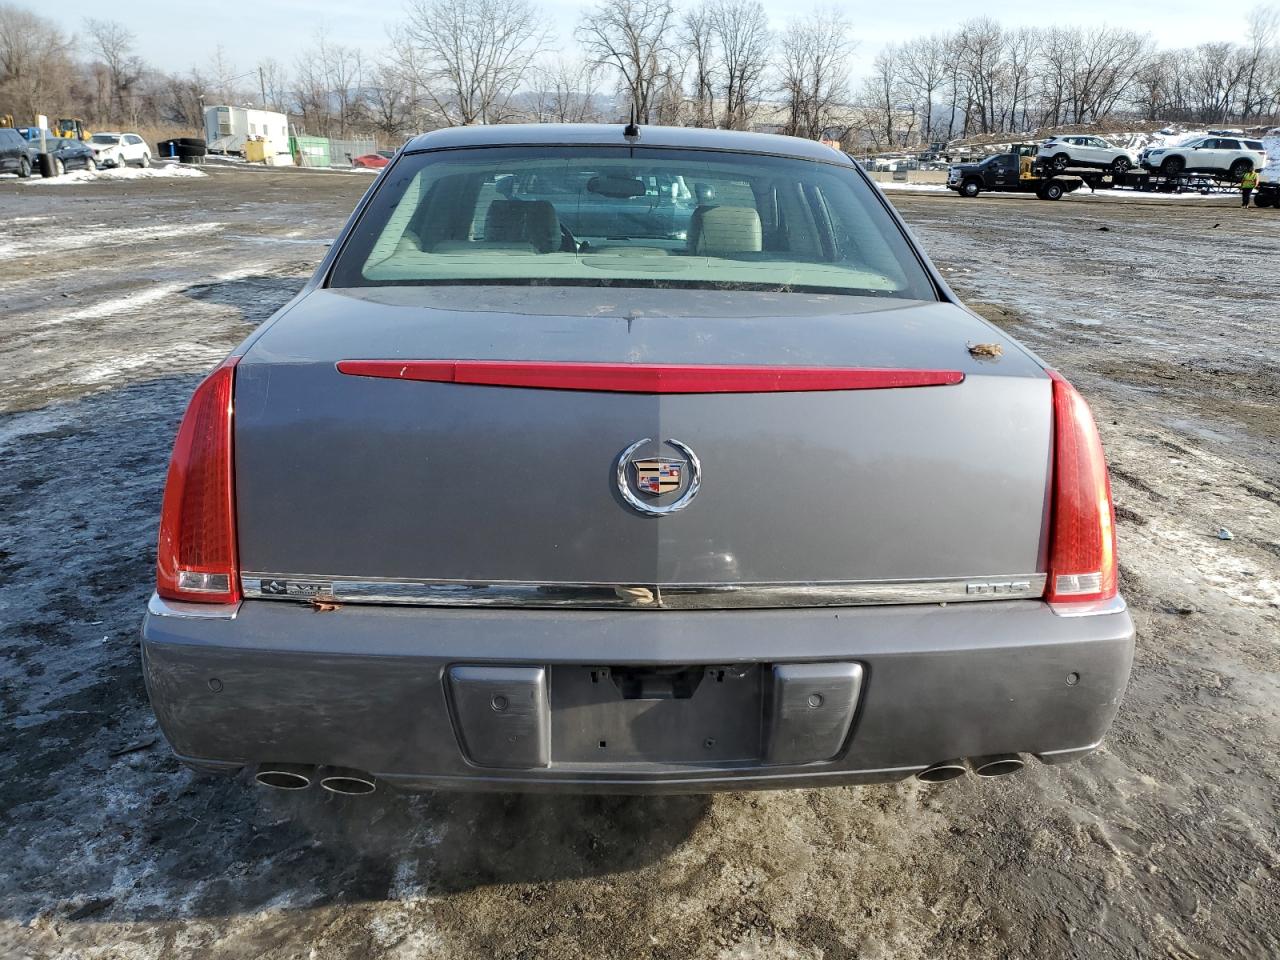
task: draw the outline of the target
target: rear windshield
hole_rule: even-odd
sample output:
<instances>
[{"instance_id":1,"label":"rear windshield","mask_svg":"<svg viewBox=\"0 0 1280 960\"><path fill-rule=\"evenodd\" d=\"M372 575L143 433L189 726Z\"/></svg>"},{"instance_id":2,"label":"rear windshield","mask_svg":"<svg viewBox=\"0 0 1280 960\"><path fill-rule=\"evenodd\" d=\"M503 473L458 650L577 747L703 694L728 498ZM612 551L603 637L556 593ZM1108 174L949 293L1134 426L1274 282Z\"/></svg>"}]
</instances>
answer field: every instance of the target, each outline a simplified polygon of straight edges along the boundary
<instances>
[{"instance_id":1,"label":"rear windshield","mask_svg":"<svg viewBox=\"0 0 1280 960\"><path fill-rule=\"evenodd\" d=\"M878 198L851 166L730 152L629 148L500 147L406 155L383 181L338 256L329 284L336 287L477 283L758 289L937 299L922 264Z\"/></svg>"}]
</instances>

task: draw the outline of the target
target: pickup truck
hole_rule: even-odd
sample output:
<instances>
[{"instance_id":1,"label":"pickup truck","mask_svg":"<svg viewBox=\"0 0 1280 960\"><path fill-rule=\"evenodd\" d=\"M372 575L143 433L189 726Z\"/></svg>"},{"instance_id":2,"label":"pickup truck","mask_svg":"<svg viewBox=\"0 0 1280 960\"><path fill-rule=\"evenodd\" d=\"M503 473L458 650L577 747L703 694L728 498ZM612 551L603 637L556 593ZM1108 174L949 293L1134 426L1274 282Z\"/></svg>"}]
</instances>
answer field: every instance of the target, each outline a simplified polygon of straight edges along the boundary
<instances>
[{"instance_id":1,"label":"pickup truck","mask_svg":"<svg viewBox=\"0 0 1280 960\"><path fill-rule=\"evenodd\" d=\"M1036 162L1037 145L1028 144L1014 145L1011 152L990 156L979 162L952 165L948 171L947 187L966 197L976 197L983 191L1025 192L1034 193L1042 199L1056 200L1080 187L1084 182L1080 176L1042 175Z\"/></svg>"}]
</instances>

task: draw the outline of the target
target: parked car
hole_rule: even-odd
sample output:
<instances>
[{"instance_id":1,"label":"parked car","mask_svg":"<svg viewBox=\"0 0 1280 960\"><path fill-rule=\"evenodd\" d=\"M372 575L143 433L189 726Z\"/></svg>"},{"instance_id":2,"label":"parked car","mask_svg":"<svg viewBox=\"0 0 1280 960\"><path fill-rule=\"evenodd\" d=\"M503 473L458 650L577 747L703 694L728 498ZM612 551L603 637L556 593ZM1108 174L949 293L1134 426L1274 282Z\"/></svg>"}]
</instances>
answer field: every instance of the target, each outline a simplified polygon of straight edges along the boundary
<instances>
[{"instance_id":1,"label":"parked car","mask_svg":"<svg viewBox=\"0 0 1280 960\"><path fill-rule=\"evenodd\" d=\"M82 169L93 171L99 168L92 149L86 142L75 139L63 138L46 139L47 151L51 156L55 175L61 175L69 170Z\"/></svg>"},{"instance_id":2,"label":"parked car","mask_svg":"<svg viewBox=\"0 0 1280 960\"><path fill-rule=\"evenodd\" d=\"M1137 165L1139 157L1134 151L1113 144L1102 138L1095 136L1070 135L1051 138L1040 147L1037 156L1040 161L1059 171L1072 167L1102 168L1120 174Z\"/></svg>"},{"instance_id":3,"label":"parked car","mask_svg":"<svg viewBox=\"0 0 1280 960\"><path fill-rule=\"evenodd\" d=\"M1193 138L1179 145L1147 149L1141 154L1141 166L1171 177L1186 171L1226 175L1237 180L1250 170L1263 168L1268 162L1265 146L1259 140L1212 136Z\"/></svg>"},{"instance_id":4,"label":"parked car","mask_svg":"<svg viewBox=\"0 0 1280 960\"><path fill-rule=\"evenodd\" d=\"M1050 764L1084 756L1099 746L1124 695L1135 629L1118 592L1114 515L1099 434L1085 401L1060 374L959 302L866 174L849 158L810 140L719 130L601 125L493 125L445 129L414 138L364 197L299 297L259 328L199 385L178 430L161 512L156 585L142 625L142 665L161 730L183 762L206 771L252 770L262 785L366 794L380 784L409 788L671 791L790 787L1014 773L1029 753ZM593 197L659 204L650 183L697 185L686 237L667 236L621 203L572 232L566 216ZM525 201L516 177L586 186Z\"/></svg>"},{"instance_id":5,"label":"parked car","mask_svg":"<svg viewBox=\"0 0 1280 960\"><path fill-rule=\"evenodd\" d=\"M379 169L388 165L390 158L381 152L371 154L367 154L355 157L351 162L352 166L356 168Z\"/></svg>"},{"instance_id":6,"label":"parked car","mask_svg":"<svg viewBox=\"0 0 1280 960\"><path fill-rule=\"evenodd\" d=\"M121 168L134 164L144 169L150 165L151 152L149 147L142 137L135 133L101 132L93 134L89 142L99 166Z\"/></svg>"},{"instance_id":7,"label":"parked car","mask_svg":"<svg viewBox=\"0 0 1280 960\"><path fill-rule=\"evenodd\" d=\"M13 128L0 128L0 173L15 173L22 178L28 178L34 168L29 143Z\"/></svg>"}]
</instances>

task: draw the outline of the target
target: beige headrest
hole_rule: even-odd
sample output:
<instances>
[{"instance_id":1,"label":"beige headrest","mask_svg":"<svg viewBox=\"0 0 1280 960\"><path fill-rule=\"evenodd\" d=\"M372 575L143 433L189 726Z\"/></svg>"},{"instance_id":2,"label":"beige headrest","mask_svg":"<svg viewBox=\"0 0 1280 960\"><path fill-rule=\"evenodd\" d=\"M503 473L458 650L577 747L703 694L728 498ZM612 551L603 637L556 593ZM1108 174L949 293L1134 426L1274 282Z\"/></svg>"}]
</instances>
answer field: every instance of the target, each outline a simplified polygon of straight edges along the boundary
<instances>
[{"instance_id":1,"label":"beige headrest","mask_svg":"<svg viewBox=\"0 0 1280 960\"><path fill-rule=\"evenodd\" d=\"M700 206L695 209L691 219L688 240L690 254L705 256L725 256L735 254L761 252L762 248L762 228L758 212L754 208L730 206Z\"/></svg>"}]
</instances>

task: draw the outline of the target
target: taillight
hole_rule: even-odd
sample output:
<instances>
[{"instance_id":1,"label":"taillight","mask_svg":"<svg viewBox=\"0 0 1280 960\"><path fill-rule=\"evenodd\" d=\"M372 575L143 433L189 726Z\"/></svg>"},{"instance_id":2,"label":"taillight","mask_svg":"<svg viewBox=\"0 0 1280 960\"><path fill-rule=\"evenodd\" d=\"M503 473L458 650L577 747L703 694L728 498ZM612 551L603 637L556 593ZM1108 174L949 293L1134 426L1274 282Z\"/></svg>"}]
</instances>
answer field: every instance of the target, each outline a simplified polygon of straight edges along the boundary
<instances>
[{"instance_id":1,"label":"taillight","mask_svg":"<svg viewBox=\"0 0 1280 960\"><path fill-rule=\"evenodd\" d=\"M1117 575L1114 513L1107 469L1096 423L1084 398L1057 371L1047 371L1053 382L1054 438L1051 535L1046 599L1050 604L1066 606L1108 600L1117 595Z\"/></svg>"},{"instance_id":2,"label":"taillight","mask_svg":"<svg viewBox=\"0 0 1280 960\"><path fill-rule=\"evenodd\" d=\"M206 603L236 603L241 599L236 541L232 441L233 394L236 357L231 357L218 366L196 389L178 431L169 468L162 509L157 557L157 593L166 599Z\"/></svg>"}]
</instances>

